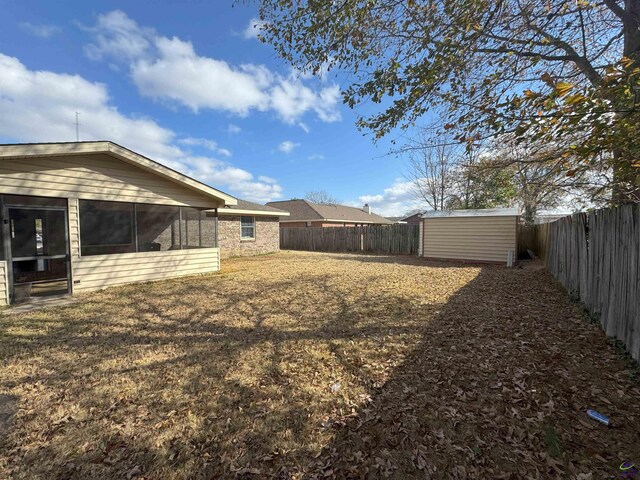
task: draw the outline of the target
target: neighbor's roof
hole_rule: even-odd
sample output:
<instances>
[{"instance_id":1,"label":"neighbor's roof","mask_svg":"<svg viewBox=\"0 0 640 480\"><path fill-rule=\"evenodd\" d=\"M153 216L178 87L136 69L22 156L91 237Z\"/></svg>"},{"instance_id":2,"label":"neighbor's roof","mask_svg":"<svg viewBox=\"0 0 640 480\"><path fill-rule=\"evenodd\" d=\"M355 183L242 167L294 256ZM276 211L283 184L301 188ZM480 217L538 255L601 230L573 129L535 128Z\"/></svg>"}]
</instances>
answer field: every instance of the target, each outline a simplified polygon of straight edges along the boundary
<instances>
[{"instance_id":1,"label":"neighbor's roof","mask_svg":"<svg viewBox=\"0 0 640 480\"><path fill-rule=\"evenodd\" d=\"M237 199L237 205L232 206L228 206L218 209L218 213L221 215L240 215L271 216L290 216L289 212L268 206L255 203L240 199Z\"/></svg>"},{"instance_id":2,"label":"neighbor's roof","mask_svg":"<svg viewBox=\"0 0 640 480\"><path fill-rule=\"evenodd\" d=\"M494 216L519 216L519 208L495 208L493 209L477 209L461 210L439 211L428 211L423 214L421 218L437 218L460 217L471 217Z\"/></svg>"},{"instance_id":3,"label":"neighbor's roof","mask_svg":"<svg viewBox=\"0 0 640 480\"><path fill-rule=\"evenodd\" d=\"M291 217L281 222L288 222L327 221L357 223L386 224L393 223L383 217L373 213L370 214L359 208L341 205L330 205L313 203L303 199L297 199L293 200L268 202L267 205L288 211Z\"/></svg>"},{"instance_id":4,"label":"neighbor's roof","mask_svg":"<svg viewBox=\"0 0 640 480\"><path fill-rule=\"evenodd\" d=\"M36 143L24 144L10 144L0 145L0 158L18 158L45 157L67 155L107 154L147 171L151 172L186 187L222 201L227 205L236 205L237 201L235 197L218 190L135 152L110 141L88 141L83 142Z\"/></svg>"}]
</instances>

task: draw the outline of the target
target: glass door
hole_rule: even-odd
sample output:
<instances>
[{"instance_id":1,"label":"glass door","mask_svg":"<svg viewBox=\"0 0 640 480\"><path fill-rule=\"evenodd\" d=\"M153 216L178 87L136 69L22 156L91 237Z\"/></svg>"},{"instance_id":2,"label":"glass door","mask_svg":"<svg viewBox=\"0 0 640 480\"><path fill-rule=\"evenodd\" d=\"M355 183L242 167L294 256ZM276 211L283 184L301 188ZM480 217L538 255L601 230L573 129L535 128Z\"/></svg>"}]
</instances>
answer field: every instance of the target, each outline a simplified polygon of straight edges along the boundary
<instances>
[{"instance_id":1,"label":"glass door","mask_svg":"<svg viewBox=\"0 0 640 480\"><path fill-rule=\"evenodd\" d=\"M34 297L69 293L69 270L67 216L67 209L56 207L36 207L6 206L5 217L8 221L8 259L10 279L10 289L12 302L22 302Z\"/></svg>"}]
</instances>

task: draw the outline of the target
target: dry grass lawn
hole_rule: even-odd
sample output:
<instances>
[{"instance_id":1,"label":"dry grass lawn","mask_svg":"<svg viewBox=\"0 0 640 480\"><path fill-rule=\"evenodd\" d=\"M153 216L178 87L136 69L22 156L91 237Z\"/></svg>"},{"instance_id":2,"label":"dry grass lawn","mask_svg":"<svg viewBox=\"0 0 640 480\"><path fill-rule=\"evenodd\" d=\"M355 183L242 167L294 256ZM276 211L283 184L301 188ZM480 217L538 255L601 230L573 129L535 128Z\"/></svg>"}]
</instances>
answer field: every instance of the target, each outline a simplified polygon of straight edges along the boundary
<instances>
[{"instance_id":1,"label":"dry grass lawn","mask_svg":"<svg viewBox=\"0 0 640 480\"><path fill-rule=\"evenodd\" d=\"M427 263L411 258L286 252L275 255L225 261L222 273L112 289L88 295L72 306L0 317L0 479L77 479L346 478L553 478L600 479L613 477L622 460L640 460L640 387L597 327L587 321L545 271L536 268L512 269ZM594 408L612 416L613 426L607 429L586 417L585 409Z\"/></svg>"}]
</instances>

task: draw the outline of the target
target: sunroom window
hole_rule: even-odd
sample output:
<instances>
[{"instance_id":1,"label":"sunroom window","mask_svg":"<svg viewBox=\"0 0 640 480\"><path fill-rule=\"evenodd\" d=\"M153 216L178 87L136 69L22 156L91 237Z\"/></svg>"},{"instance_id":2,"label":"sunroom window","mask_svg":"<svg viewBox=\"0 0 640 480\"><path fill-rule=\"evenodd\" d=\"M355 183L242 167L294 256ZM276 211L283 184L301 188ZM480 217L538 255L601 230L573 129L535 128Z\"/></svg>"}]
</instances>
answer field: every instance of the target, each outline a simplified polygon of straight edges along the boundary
<instances>
[{"instance_id":1,"label":"sunroom window","mask_svg":"<svg viewBox=\"0 0 640 480\"><path fill-rule=\"evenodd\" d=\"M148 252L213 247L217 246L217 218L195 208L160 205L126 203L120 202L79 200L81 255L94 255L136 252Z\"/></svg>"},{"instance_id":2,"label":"sunroom window","mask_svg":"<svg viewBox=\"0 0 640 480\"><path fill-rule=\"evenodd\" d=\"M79 204L81 248L81 255L93 255L136 252L134 228L134 206L130 203L126 203L102 201L87 201L81 200Z\"/></svg>"},{"instance_id":3,"label":"sunroom window","mask_svg":"<svg viewBox=\"0 0 640 480\"><path fill-rule=\"evenodd\" d=\"M138 251L162 251L180 249L180 207L159 205L138 204L135 208L136 212L138 243Z\"/></svg>"}]
</instances>

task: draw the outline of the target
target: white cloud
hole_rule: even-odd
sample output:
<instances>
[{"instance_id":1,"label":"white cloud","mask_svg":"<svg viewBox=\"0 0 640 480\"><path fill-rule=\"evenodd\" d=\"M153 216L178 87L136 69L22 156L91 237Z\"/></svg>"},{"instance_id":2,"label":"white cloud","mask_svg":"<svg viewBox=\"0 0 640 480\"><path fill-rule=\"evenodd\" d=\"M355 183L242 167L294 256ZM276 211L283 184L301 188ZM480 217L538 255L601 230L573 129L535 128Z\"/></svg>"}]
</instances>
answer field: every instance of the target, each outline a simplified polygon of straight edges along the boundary
<instances>
[{"instance_id":1,"label":"white cloud","mask_svg":"<svg viewBox=\"0 0 640 480\"><path fill-rule=\"evenodd\" d=\"M28 33L37 37L47 39L60 32L61 28L55 25L43 24L33 24L29 22L23 22L19 24L19 25L22 30Z\"/></svg>"},{"instance_id":2,"label":"white cloud","mask_svg":"<svg viewBox=\"0 0 640 480\"><path fill-rule=\"evenodd\" d=\"M279 184L271 182L265 182L254 178L253 175L245 170L235 167L225 162L207 157L191 157L186 160L194 175L201 180L214 185L229 185L233 192L242 198L259 202L266 202L272 199L281 198L282 194L282 189Z\"/></svg>"},{"instance_id":3,"label":"white cloud","mask_svg":"<svg viewBox=\"0 0 640 480\"><path fill-rule=\"evenodd\" d=\"M141 58L148 53L151 47L151 39L155 34L153 29L139 27L136 22L132 20L123 12L118 9L107 14L98 16L97 24L93 27L83 28L93 35L93 42L85 47L85 55L94 60L99 60L106 56L130 61Z\"/></svg>"},{"instance_id":4,"label":"white cloud","mask_svg":"<svg viewBox=\"0 0 640 480\"><path fill-rule=\"evenodd\" d=\"M282 152L287 154L291 153L294 149L300 146L300 143L296 143L289 140L288 140L281 142L278 146L278 150Z\"/></svg>"},{"instance_id":5,"label":"white cloud","mask_svg":"<svg viewBox=\"0 0 640 480\"><path fill-rule=\"evenodd\" d=\"M219 147L216 141L202 138L189 137L178 139L178 142L184 145L191 146L198 146L203 147L211 151L229 158L232 154L228 149Z\"/></svg>"},{"instance_id":6,"label":"white cloud","mask_svg":"<svg viewBox=\"0 0 640 480\"><path fill-rule=\"evenodd\" d=\"M359 196L357 201L348 202L354 206L361 206L366 203L370 205L373 211L381 215L388 216L399 216L411 210L424 207L416 198L415 191L412 182L400 179L396 179L390 187L384 189L382 193L378 194L372 194Z\"/></svg>"},{"instance_id":7,"label":"white cloud","mask_svg":"<svg viewBox=\"0 0 640 480\"><path fill-rule=\"evenodd\" d=\"M0 54L0 137L7 140L24 142L75 141L75 111L80 112L80 140L111 140L216 187L226 189L244 198L257 201L266 201L281 197L281 187L275 182L266 182L254 178L252 174L217 158L205 156L193 156L181 148L174 132L159 125L153 119L124 115L110 103L108 92L104 84L90 82L78 75L30 70L16 58ZM183 140L199 142L204 139Z\"/></svg>"},{"instance_id":8,"label":"white cloud","mask_svg":"<svg viewBox=\"0 0 640 480\"><path fill-rule=\"evenodd\" d=\"M314 113L321 121L332 122L340 120L340 113L337 107L340 97L338 84L327 85L315 90L305 84L294 71L285 76L272 72L266 66L250 64L233 65L223 60L198 55L191 43L176 37L171 38L159 35L152 29L141 27L123 12L117 10L99 16L95 26L87 29L95 40L85 48L86 55L97 60L108 56L113 61L125 62L129 66L131 77L141 95L157 100L170 101L187 107L196 113L201 109L221 110L241 116L245 116L254 111L264 112L272 111L286 123L294 124L307 113Z\"/></svg>"},{"instance_id":9,"label":"white cloud","mask_svg":"<svg viewBox=\"0 0 640 480\"><path fill-rule=\"evenodd\" d=\"M194 146L201 146L208 149L212 151L216 151L218 147L216 142L208 139L189 137L185 137L187 138L180 139L179 142L185 145Z\"/></svg>"},{"instance_id":10,"label":"white cloud","mask_svg":"<svg viewBox=\"0 0 640 480\"><path fill-rule=\"evenodd\" d=\"M236 134L241 132L243 130L238 126L233 124L229 124L226 129L229 134Z\"/></svg>"},{"instance_id":11,"label":"white cloud","mask_svg":"<svg viewBox=\"0 0 640 480\"><path fill-rule=\"evenodd\" d=\"M340 98L340 90L337 84L323 88L318 94L303 84L301 80L292 75L285 79L282 77L272 89L271 94L271 102L273 107L287 123L292 123L303 115L306 111L314 111L320 120L327 122L333 122L341 119L340 112L335 108Z\"/></svg>"},{"instance_id":12,"label":"white cloud","mask_svg":"<svg viewBox=\"0 0 640 480\"><path fill-rule=\"evenodd\" d=\"M265 23L259 19L253 17L249 22L243 33L244 38L249 39L258 39L261 30Z\"/></svg>"},{"instance_id":13,"label":"white cloud","mask_svg":"<svg viewBox=\"0 0 640 480\"><path fill-rule=\"evenodd\" d=\"M303 122L299 122L298 125L305 133L309 133L310 131L310 129L307 124Z\"/></svg>"},{"instance_id":14,"label":"white cloud","mask_svg":"<svg viewBox=\"0 0 640 480\"><path fill-rule=\"evenodd\" d=\"M170 39L161 37L156 40L159 57L149 61L143 59L138 61L132 66L131 75L141 94L156 99L171 99L188 107L195 112L202 108L227 111L243 116L247 115L251 109L266 111L269 107L269 95L263 90L268 83L266 73L258 69L238 68L231 67L227 62L196 55L191 44L175 38Z\"/></svg>"},{"instance_id":15,"label":"white cloud","mask_svg":"<svg viewBox=\"0 0 640 480\"><path fill-rule=\"evenodd\" d=\"M277 183L277 180L271 177L265 176L259 176L258 179L259 181L267 183L273 184Z\"/></svg>"},{"instance_id":16,"label":"white cloud","mask_svg":"<svg viewBox=\"0 0 640 480\"><path fill-rule=\"evenodd\" d=\"M309 156L308 155L307 159L313 161L322 160L326 157L324 155L320 154L313 154Z\"/></svg>"}]
</instances>

